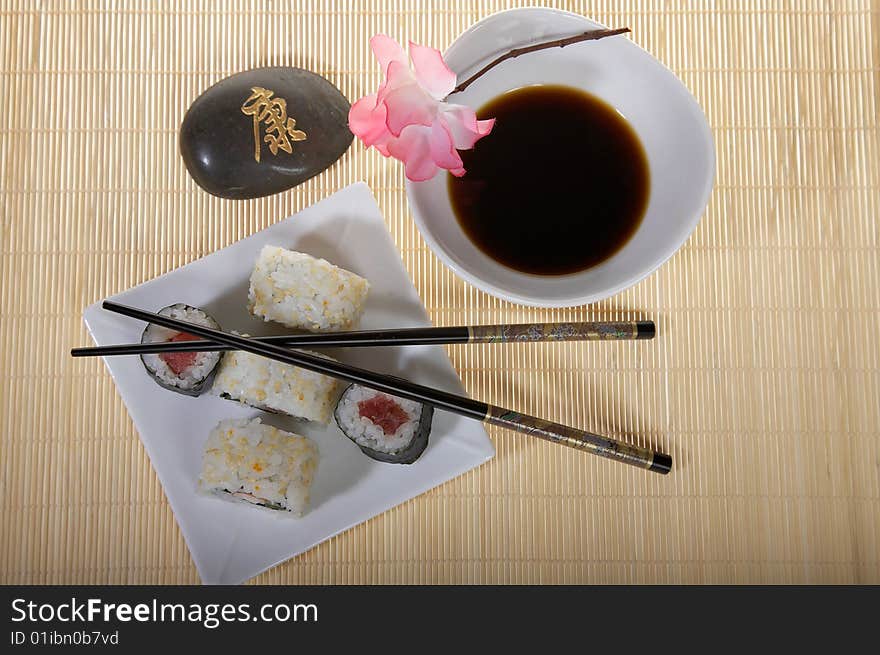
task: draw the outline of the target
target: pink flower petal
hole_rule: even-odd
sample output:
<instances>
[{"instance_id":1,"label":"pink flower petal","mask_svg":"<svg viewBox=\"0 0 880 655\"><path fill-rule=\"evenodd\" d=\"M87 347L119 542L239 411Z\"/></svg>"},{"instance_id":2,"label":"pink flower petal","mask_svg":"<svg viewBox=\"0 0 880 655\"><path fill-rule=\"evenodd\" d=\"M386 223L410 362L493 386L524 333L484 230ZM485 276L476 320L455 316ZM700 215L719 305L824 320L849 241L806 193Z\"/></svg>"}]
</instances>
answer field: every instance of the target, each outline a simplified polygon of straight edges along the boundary
<instances>
[{"instance_id":1,"label":"pink flower petal","mask_svg":"<svg viewBox=\"0 0 880 655\"><path fill-rule=\"evenodd\" d=\"M396 61L392 61L388 67L385 81L381 84L377 93L378 101L383 103L386 96L395 90L405 86L417 86L417 82L408 64Z\"/></svg>"},{"instance_id":2,"label":"pink flower petal","mask_svg":"<svg viewBox=\"0 0 880 655\"><path fill-rule=\"evenodd\" d=\"M457 149L471 149L476 141L490 133L494 125L495 119L483 120L477 120L475 111L467 106L444 103L441 110L446 121L455 145Z\"/></svg>"},{"instance_id":3,"label":"pink flower petal","mask_svg":"<svg viewBox=\"0 0 880 655\"><path fill-rule=\"evenodd\" d=\"M382 156L387 157L391 156L391 155L388 149L388 143L391 140L390 135L388 137L379 142L375 142L373 145L376 149Z\"/></svg>"},{"instance_id":4,"label":"pink flower petal","mask_svg":"<svg viewBox=\"0 0 880 655\"><path fill-rule=\"evenodd\" d=\"M368 146L373 145L386 131L386 111L384 105L377 105L375 93L359 99L350 109L349 116L349 129Z\"/></svg>"},{"instance_id":5,"label":"pink flower petal","mask_svg":"<svg viewBox=\"0 0 880 655\"><path fill-rule=\"evenodd\" d=\"M442 100L451 93L456 84L457 76L445 63L439 50L425 46L409 41L410 56L412 60L415 72L415 76L420 85L436 100Z\"/></svg>"},{"instance_id":6,"label":"pink flower petal","mask_svg":"<svg viewBox=\"0 0 880 655\"><path fill-rule=\"evenodd\" d=\"M424 91L418 84L410 84L401 87L387 94L384 99L384 104L387 111L386 125L392 135L399 136L404 128L410 125L421 125L428 126L432 123L436 110L436 104Z\"/></svg>"},{"instance_id":7,"label":"pink flower petal","mask_svg":"<svg viewBox=\"0 0 880 655\"><path fill-rule=\"evenodd\" d=\"M377 34L370 39L370 46L380 65L383 75L387 75L389 64L394 61L400 62L407 66L407 59L406 54L399 44L395 40L384 34Z\"/></svg>"},{"instance_id":8,"label":"pink flower petal","mask_svg":"<svg viewBox=\"0 0 880 655\"><path fill-rule=\"evenodd\" d=\"M431 156L430 141L431 127L416 125L409 125L402 131L400 137L388 143L389 154L394 157L404 162L406 177L412 181L423 181L433 178L438 169Z\"/></svg>"},{"instance_id":9,"label":"pink flower petal","mask_svg":"<svg viewBox=\"0 0 880 655\"><path fill-rule=\"evenodd\" d=\"M482 120L477 120L477 132L481 138L489 134L492 130L496 121L495 117L490 119Z\"/></svg>"},{"instance_id":10,"label":"pink flower petal","mask_svg":"<svg viewBox=\"0 0 880 655\"><path fill-rule=\"evenodd\" d=\"M451 135L447 127L444 125L445 121L440 118L434 122L431 128L429 143L431 156L434 162L438 167L446 169L462 169L462 161L460 156L454 146Z\"/></svg>"}]
</instances>

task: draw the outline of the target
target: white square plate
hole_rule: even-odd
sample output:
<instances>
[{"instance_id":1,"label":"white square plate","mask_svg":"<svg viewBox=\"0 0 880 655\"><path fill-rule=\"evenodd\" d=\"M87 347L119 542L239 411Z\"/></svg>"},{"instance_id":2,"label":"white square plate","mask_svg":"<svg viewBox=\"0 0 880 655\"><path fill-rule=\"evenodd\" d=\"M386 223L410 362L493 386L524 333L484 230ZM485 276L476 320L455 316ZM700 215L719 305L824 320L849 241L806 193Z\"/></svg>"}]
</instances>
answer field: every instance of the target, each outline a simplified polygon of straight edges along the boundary
<instances>
[{"instance_id":1,"label":"white square plate","mask_svg":"<svg viewBox=\"0 0 880 655\"><path fill-rule=\"evenodd\" d=\"M332 424L327 426L270 415L206 393L195 399L161 389L146 373L138 356L104 358L161 482L203 582L236 584L380 513L485 462L495 453L481 423L442 411L435 413L429 446L419 460L410 466L381 463L368 458ZM154 311L178 301L202 308L215 317L224 329L259 334L282 333L284 329L251 317L246 308L248 282L258 251L268 243L318 256L369 279L372 288L359 328L366 329L429 326L429 319L396 250L379 209L366 183L357 183L287 219L215 253L112 297L115 301ZM311 437L319 445L320 461L313 488L311 510L300 520L202 495L197 490L203 445L211 428L223 418L261 416L264 422ZM350 364L392 374L463 395L461 383L441 346L412 347L351 349L326 352ZM97 345L138 342L145 324L104 311L97 303L84 310L84 322Z\"/></svg>"}]
</instances>

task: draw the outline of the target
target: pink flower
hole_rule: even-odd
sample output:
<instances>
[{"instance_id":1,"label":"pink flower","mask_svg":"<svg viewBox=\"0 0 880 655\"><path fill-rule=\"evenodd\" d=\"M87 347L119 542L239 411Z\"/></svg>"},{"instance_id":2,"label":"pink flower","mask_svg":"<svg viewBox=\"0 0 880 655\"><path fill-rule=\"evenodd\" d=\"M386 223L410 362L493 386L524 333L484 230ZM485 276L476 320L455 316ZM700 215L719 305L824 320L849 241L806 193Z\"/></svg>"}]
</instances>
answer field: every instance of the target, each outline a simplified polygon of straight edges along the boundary
<instances>
[{"instance_id":1,"label":"pink flower","mask_svg":"<svg viewBox=\"0 0 880 655\"><path fill-rule=\"evenodd\" d=\"M349 127L368 147L373 146L384 156L390 156L404 162L407 179L414 181L430 180L441 167L460 177L465 173L458 150L472 148L474 143L492 130L495 120L477 120L474 110L466 106L443 102L456 86L456 75L447 66L438 50L409 42L412 69L403 49L390 37L380 34L371 39L370 45L382 68L385 78L376 93L361 98L349 110Z\"/></svg>"}]
</instances>

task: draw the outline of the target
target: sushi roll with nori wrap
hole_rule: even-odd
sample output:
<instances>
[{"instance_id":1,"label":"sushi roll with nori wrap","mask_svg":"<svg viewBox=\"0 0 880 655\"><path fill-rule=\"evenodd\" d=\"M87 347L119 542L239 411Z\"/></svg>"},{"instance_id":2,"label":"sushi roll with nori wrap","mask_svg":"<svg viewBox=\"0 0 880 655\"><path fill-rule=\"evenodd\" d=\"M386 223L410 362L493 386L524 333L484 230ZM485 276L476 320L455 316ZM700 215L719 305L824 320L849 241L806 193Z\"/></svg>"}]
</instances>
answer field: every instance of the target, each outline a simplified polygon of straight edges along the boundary
<instances>
[{"instance_id":1,"label":"sushi roll with nori wrap","mask_svg":"<svg viewBox=\"0 0 880 655\"><path fill-rule=\"evenodd\" d=\"M150 377L163 388L190 396L198 396L208 388L223 353L217 351L199 352L173 351L150 354L142 354L141 359ZM182 303L178 303L159 310L158 314L216 329L221 329L216 320L202 310ZM149 323L142 334L141 343L193 341L200 338L185 332L181 332Z\"/></svg>"},{"instance_id":2,"label":"sushi roll with nori wrap","mask_svg":"<svg viewBox=\"0 0 880 655\"><path fill-rule=\"evenodd\" d=\"M334 416L339 427L346 436L358 445L364 454L379 461L400 464L410 464L416 461L427 447L433 416L433 407L380 392L353 383L344 391L336 407Z\"/></svg>"}]
</instances>

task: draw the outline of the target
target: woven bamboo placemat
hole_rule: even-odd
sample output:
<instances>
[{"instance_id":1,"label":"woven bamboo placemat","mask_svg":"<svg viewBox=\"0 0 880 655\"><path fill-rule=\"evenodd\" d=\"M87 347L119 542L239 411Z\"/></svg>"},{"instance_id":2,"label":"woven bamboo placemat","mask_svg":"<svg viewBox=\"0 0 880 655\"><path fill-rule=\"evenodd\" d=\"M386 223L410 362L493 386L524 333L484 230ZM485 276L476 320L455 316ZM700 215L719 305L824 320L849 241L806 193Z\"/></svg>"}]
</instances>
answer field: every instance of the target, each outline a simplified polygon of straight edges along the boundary
<instances>
[{"instance_id":1,"label":"woven bamboo placemat","mask_svg":"<svg viewBox=\"0 0 880 655\"><path fill-rule=\"evenodd\" d=\"M0 199L2 263L0 326L2 464L0 468L0 583L195 583L199 579L160 487L112 381L99 360L71 360L68 348L89 342L80 317L85 305L210 253L361 179L373 188L407 267L435 324L654 317L661 336L651 343L448 348L469 393L492 402L662 447L674 455L677 469L665 479L499 430L490 430L499 453L489 464L368 522L255 579L264 583L685 583L880 582L880 355L875 334L880 306L880 178L878 112L880 81L880 7L866 2L561 2L553 5L633 29L632 38L670 67L689 86L706 112L717 144L718 180L704 219L683 249L644 283L603 303L568 310L532 310L497 301L456 279L426 248L408 214L401 166L355 144L335 167L288 193L236 203L210 197L189 179L177 151L176 131L188 104L210 84L229 74L259 65L296 65L324 74L352 100L376 88L379 76L366 42L377 31L442 48L478 18L519 3L380 0L357 2L36 3L0 2Z\"/></svg>"}]
</instances>

